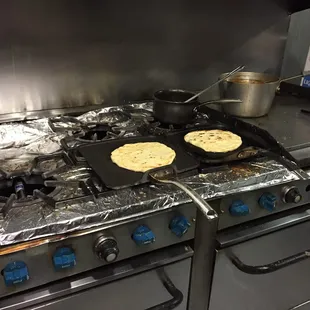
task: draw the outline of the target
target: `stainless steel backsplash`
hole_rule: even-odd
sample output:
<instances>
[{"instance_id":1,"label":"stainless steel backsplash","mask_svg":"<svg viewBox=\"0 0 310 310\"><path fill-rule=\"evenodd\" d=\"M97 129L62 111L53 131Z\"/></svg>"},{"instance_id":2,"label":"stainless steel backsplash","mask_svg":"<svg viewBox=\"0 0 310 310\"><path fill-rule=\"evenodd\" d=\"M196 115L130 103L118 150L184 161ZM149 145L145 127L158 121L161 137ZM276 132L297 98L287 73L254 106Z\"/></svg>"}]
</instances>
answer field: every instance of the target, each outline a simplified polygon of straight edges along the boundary
<instances>
[{"instance_id":1,"label":"stainless steel backsplash","mask_svg":"<svg viewBox=\"0 0 310 310\"><path fill-rule=\"evenodd\" d=\"M287 13L272 0L240 0L198 1L174 0L167 1L123 0L110 1L68 0L12 0L0 2L0 114L97 104L115 105L120 104L125 100L144 99L150 96L154 90L166 87L182 88L198 90L215 80L220 73L240 64L245 64L248 70L265 71L279 74L289 21ZM208 97L217 97L217 91L208 93Z\"/></svg>"}]
</instances>

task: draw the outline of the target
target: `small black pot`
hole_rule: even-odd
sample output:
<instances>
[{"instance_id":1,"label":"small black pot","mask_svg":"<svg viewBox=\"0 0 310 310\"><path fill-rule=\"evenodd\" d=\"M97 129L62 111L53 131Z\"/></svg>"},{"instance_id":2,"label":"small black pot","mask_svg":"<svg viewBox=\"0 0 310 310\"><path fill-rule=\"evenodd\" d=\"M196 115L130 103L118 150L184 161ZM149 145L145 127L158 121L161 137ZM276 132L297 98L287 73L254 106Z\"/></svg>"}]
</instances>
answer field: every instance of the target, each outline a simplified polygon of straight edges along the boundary
<instances>
[{"instance_id":1,"label":"small black pot","mask_svg":"<svg viewBox=\"0 0 310 310\"><path fill-rule=\"evenodd\" d=\"M184 103L186 100L195 95L195 94L187 91L176 89L170 89L168 90L163 90L157 91L154 95L154 99L153 112L156 119L164 123L169 124L186 124L191 122L195 118L196 114L195 107L199 105L199 102L196 98L188 103Z\"/></svg>"}]
</instances>

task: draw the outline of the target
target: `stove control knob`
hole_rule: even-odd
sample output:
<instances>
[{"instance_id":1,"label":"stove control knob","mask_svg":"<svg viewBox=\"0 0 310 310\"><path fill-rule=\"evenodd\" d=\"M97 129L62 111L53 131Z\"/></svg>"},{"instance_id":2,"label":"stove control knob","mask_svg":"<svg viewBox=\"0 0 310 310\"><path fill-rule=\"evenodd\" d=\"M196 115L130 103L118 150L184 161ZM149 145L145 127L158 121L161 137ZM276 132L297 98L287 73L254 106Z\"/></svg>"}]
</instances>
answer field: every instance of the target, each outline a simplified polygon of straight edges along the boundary
<instances>
[{"instance_id":1,"label":"stove control knob","mask_svg":"<svg viewBox=\"0 0 310 310\"><path fill-rule=\"evenodd\" d=\"M155 242L155 236L151 229L148 227L144 225L141 225L137 227L132 234L132 238L137 245L146 245Z\"/></svg>"},{"instance_id":2,"label":"stove control knob","mask_svg":"<svg viewBox=\"0 0 310 310\"><path fill-rule=\"evenodd\" d=\"M266 192L268 193L261 194L263 195L259 198L258 202L261 207L269 211L273 211L275 209L277 202L277 198L274 194L270 193Z\"/></svg>"},{"instance_id":3,"label":"stove control knob","mask_svg":"<svg viewBox=\"0 0 310 310\"><path fill-rule=\"evenodd\" d=\"M27 266L24 262L20 261L15 261L6 265L2 272L6 286L10 286L22 283L28 280L29 279L29 275Z\"/></svg>"},{"instance_id":4,"label":"stove control knob","mask_svg":"<svg viewBox=\"0 0 310 310\"><path fill-rule=\"evenodd\" d=\"M170 221L169 228L177 237L181 237L189 230L187 229L191 226L188 220L183 215L180 215L175 217Z\"/></svg>"},{"instance_id":5,"label":"stove control knob","mask_svg":"<svg viewBox=\"0 0 310 310\"><path fill-rule=\"evenodd\" d=\"M233 202L229 208L229 211L232 216L243 216L249 214L250 211L248 206L242 201L241 200L237 200Z\"/></svg>"},{"instance_id":6,"label":"stove control knob","mask_svg":"<svg viewBox=\"0 0 310 310\"><path fill-rule=\"evenodd\" d=\"M104 260L108 263L115 261L117 258L119 253L119 249L116 241L114 237L110 236L109 237L103 236L101 236L95 241L94 250L96 254L99 259Z\"/></svg>"},{"instance_id":7,"label":"stove control knob","mask_svg":"<svg viewBox=\"0 0 310 310\"><path fill-rule=\"evenodd\" d=\"M53 256L53 263L56 270L59 270L74 267L76 264L76 257L74 251L69 247L61 247L56 250Z\"/></svg>"},{"instance_id":8,"label":"stove control knob","mask_svg":"<svg viewBox=\"0 0 310 310\"><path fill-rule=\"evenodd\" d=\"M284 187L282 191L283 193L283 201L286 203L298 203L301 201L302 197L298 189L294 186L290 187L286 186L287 187Z\"/></svg>"}]
</instances>

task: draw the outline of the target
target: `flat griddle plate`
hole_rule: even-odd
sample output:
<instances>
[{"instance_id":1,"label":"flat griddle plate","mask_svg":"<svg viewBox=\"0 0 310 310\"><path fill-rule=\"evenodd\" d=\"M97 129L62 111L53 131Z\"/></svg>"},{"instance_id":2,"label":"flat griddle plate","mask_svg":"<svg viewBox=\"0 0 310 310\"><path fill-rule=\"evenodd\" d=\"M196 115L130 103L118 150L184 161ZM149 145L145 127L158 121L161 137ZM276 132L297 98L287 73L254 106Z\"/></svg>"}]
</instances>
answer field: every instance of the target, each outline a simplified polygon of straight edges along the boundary
<instances>
[{"instance_id":1,"label":"flat griddle plate","mask_svg":"<svg viewBox=\"0 0 310 310\"><path fill-rule=\"evenodd\" d=\"M198 168L199 162L187 153L182 146L170 142L164 137L156 137L150 136L146 137L136 137L103 141L96 143L79 147L79 151L107 188L118 189L149 182L149 172L144 173L131 171L120 167L113 163L110 157L113 150L117 149L125 144L144 142L157 142L162 143L172 148L176 153L176 158L170 167L172 166L177 173L181 173L196 169ZM162 167L156 170L164 168Z\"/></svg>"}]
</instances>

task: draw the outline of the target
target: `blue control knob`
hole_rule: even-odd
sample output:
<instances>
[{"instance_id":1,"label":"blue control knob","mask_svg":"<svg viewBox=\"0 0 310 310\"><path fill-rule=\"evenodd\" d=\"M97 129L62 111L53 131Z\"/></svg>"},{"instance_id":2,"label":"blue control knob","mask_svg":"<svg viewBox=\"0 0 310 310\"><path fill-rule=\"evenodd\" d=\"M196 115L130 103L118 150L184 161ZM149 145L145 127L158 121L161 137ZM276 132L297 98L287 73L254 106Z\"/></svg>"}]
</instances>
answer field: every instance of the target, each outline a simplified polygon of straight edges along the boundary
<instances>
[{"instance_id":1,"label":"blue control knob","mask_svg":"<svg viewBox=\"0 0 310 310\"><path fill-rule=\"evenodd\" d=\"M27 266L24 262L20 261L15 261L6 265L4 269L3 270L3 275L6 287L7 286L11 286L17 284L23 283L29 279L29 275Z\"/></svg>"},{"instance_id":2,"label":"blue control knob","mask_svg":"<svg viewBox=\"0 0 310 310\"><path fill-rule=\"evenodd\" d=\"M237 200L233 202L229 208L229 211L232 216L243 216L249 214L250 211L248 206L242 201L241 200Z\"/></svg>"},{"instance_id":3,"label":"blue control knob","mask_svg":"<svg viewBox=\"0 0 310 310\"><path fill-rule=\"evenodd\" d=\"M273 211L275 209L277 202L277 197L273 194L269 193L265 193L260 197L258 202L261 207L269 211Z\"/></svg>"},{"instance_id":4,"label":"blue control knob","mask_svg":"<svg viewBox=\"0 0 310 310\"><path fill-rule=\"evenodd\" d=\"M144 245L149 244L155 242L155 236L151 229L148 227L144 225L139 225L134 231L132 235L132 239L134 240L137 245Z\"/></svg>"},{"instance_id":5,"label":"blue control knob","mask_svg":"<svg viewBox=\"0 0 310 310\"><path fill-rule=\"evenodd\" d=\"M187 232L189 227L191 226L189 222L184 216L180 215L173 218L170 223L169 226L170 229L176 236L181 237Z\"/></svg>"},{"instance_id":6,"label":"blue control knob","mask_svg":"<svg viewBox=\"0 0 310 310\"><path fill-rule=\"evenodd\" d=\"M53 261L55 269L58 270L74 267L76 264L76 257L74 251L69 247L62 247L57 249L53 256Z\"/></svg>"}]
</instances>

